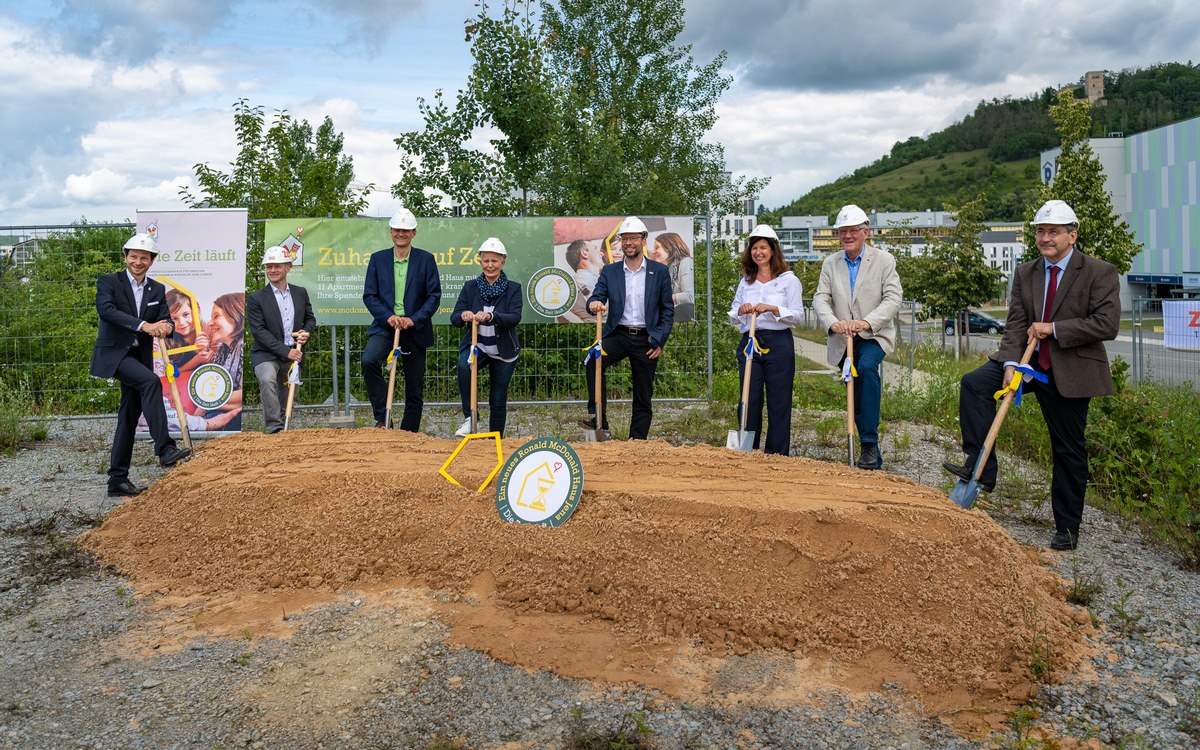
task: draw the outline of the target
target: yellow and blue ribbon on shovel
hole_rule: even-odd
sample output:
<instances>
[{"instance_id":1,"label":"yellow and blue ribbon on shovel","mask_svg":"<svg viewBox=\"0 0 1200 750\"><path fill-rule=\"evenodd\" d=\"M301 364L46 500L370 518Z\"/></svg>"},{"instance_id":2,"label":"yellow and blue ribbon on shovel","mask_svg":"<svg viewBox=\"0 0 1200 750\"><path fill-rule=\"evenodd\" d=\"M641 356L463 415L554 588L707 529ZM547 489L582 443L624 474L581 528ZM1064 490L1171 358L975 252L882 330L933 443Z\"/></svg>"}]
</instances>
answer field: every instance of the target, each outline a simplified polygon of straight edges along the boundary
<instances>
[{"instance_id":1,"label":"yellow and blue ribbon on shovel","mask_svg":"<svg viewBox=\"0 0 1200 750\"><path fill-rule=\"evenodd\" d=\"M1023 393L1023 385L1026 380L1033 379L1044 384L1048 383L1048 377L1027 364L1016 365L1013 378L1006 387L994 393L994 400L1001 400L1008 392L1015 392L1013 404L1020 407Z\"/></svg>"},{"instance_id":2,"label":"yellow and blue ribbon on shovel","mask_svg":"<svg viewBox=\"0 0 1200 750\"><path fill-rule=\"evenodd\" d=\"M588 347L584 348L585 353L584 363L585 365L594 358L598 358L606 354L602 348L602 343L599 338Z\"/></svg>"},{"instance_id":3,"label":"yellow and blue ribbon on shovel","mask_svg":"<svg viewBox=\"0 0 1200 750\"><path fill-rule=\"evenodd\" d=\"M468 365L475 363L477 357L483 354L481 348L477 345L471 347L469 352L468 359Z\"/></svg>"},{"instance_id":4,"label":"yellow and blue ribbon on shovel","mask_svg":"<svg viewBox=\"0 0 1200 750\"><path fill-rule=\"evenodd\" d=\"M756 337L747 336L748 339L746 344L742 351L744 357L748 358L752 358L752 352L761 355L768 354L770 350L762 347L759 343Z\"/></svg>"},{"instance_id":5,"label":"yellow and blue ribbon on shovel","mask_svg":"<svg viewBox=\"0 0 1200 750\"><path fill-rule=\"evenodd\" d=\"M854 378L859 377L855 366L851 358L847 357L846 358L843 364L842 378L843 382L849 382Z\"/></svg>"},{"instance_id":6,"label":"yellow and blue ribbon on shovel","mask_svg":"<svg viewBox=\"0 0 1200 750\"><path fill-rule=\"evenodd\" d=\"M292 362L288 371L288 383L291 385L301 385L299 366L299 362Z\"/></svg>"},{"instance_id":7,"label":"yellow and blue ribbon on shovel","mask_svg":"<svg viewBox=\"0 0 1200 750\"><path fill-rule=\"evenodd\" d=\"M402 356L402 352L400 348L394 348L388 355L385 369L389 371L393 370L396 362Z\"/></svg>"},{"instance_id":8,"label":"yellow and blue ribbon on shovel","mask_svg":"<svg viewBox=\"0 0 1200 750\"><path fill-rule=\"evenodd\" d=\"M169 383L174 383L179 375L178 367L168 361L165 366L167 379Z\"/></svg>"}]
</instances>

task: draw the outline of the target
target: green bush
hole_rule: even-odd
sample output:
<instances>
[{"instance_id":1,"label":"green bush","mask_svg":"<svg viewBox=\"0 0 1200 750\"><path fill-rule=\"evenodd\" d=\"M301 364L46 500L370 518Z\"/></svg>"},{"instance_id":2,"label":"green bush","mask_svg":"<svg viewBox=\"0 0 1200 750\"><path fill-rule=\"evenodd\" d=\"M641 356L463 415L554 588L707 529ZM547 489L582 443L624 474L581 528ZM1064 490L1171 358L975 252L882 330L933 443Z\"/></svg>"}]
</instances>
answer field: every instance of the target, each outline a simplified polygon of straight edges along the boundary
<instances>
[{"instance_id":1,"label":"green bush","mask_svg":"<svg viewBox=\"0 0 1200 750\"><path fill-rule=\"evenodd\" d=\"M1113 366L1114 396L1093 401L1088 437L1092 480L1097 504L1136 520L1152 535L1172 551L1181 567L1188 570L1200 570L1200 472L1196 472L1196 456L1200 454L1200 433L1194 428L1200 416L1200 394L1178 386L1145 383L1133 390L1128 381L1128 364L1119 359Z\"/></svg>"}]
</instances>

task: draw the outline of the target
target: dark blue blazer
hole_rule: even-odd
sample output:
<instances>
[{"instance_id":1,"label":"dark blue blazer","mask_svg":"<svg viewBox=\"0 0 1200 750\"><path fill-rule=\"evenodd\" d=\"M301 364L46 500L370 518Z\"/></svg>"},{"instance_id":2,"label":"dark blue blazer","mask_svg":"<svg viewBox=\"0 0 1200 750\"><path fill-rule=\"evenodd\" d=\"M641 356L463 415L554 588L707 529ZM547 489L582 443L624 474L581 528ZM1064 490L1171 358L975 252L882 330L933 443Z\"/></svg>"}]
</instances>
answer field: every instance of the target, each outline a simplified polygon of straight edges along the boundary
<instances>
[{"instance_id":1,"label":"dark blue blazer","mask_svg":"<svg viewBox=\"0 0 1200 750\"><path fill-rule=\"evenodd\" d=\"M645 316L649 342L652 348L664 347L671 330L674 316L673 289L669 270L666 265L644 258L647 274L645 294ZM604 265L592 294L588 299L588 307L594 301L600 301L608 306L607 318L603 330L605 336L611 333L619 323L624 311L625 295L624 260Z\"/></svg>"},{"instance_id":2,"label":"dark blue blazer","mask_svg":"<svg viewBox=\"0 0 1200 750\"><path fill-rule=\"evenodd\" d=\"M498 355L503 359L510 359L518 355L520 350L517 331L523 312L523 298L520 284L510 279L503 294L495 301L493 313L496 330ZM475 278L466 282L461 290L451 317L451 324L457 327L467 327L461 316L464 311L479 312L483 310L484 305ZM471 339L470 330L468 326L459 345L459 352L469 348Z\"/></svg>"},{"instance_id":3,"label":"dark blue blazer","mask_svg":"<svg viewBox=\"0 0 1200 750\"><path fill-rule=\"evenodd\" d=\"M268 284L247 297L246 304L246 327L254 337L251 352L252 367L271 360L286 360L291 348L284 343L285 337L282 317L275 299L272 285ZM293 332L304 330L311 334L315 332L316 320L307 291L304 287L288 284L288 290L292 299L294 309Z\"/></svg>"},{"instance_id":4,"label":"dark blue blazer","mask_svg":"<svg viewBox=\"0 0 1200 750\"><path fill-rule=\"evenodd\" d=\"M153 367L152 337L138 329L142 322L172 322L165 299L165 285L146 277L141 310L135 309L135 301L126 270L115 273L103 275L98 279L95 304L100 320L98 333L90 366L90 374L96 377L113 378L121 361L137 341L139 359L148 369Z\"/></svg>"},{"instance_id":5,"label":"dark blue blazer","mask_svg":"<svg viewBox=\"0 0 1200 750\"><path fill-rule=\"evenodd\" d=\"M401 348L408 349L413 346L428 348L434 344L433 316L438 311L441 298L441 286L437 264L432 254L419 248L411 247L409 257L409 265L403 297L405 316L413 320L414 326L400 333ZM394 249L389 248L371 254L364 284L363 301L374 319L368 330L368 336L383 333L391 334L392 328L386 323L394 313L395 296Z\"/></svg>"}]
</instances>

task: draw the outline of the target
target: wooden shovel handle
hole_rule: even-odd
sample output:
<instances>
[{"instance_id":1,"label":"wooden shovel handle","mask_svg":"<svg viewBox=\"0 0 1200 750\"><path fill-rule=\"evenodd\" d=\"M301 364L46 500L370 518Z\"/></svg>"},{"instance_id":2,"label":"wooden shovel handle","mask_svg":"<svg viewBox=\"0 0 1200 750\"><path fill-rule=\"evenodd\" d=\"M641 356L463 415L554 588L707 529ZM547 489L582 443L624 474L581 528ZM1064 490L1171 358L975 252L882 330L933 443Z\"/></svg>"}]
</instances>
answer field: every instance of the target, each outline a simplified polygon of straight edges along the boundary
<instances>
[{"instance_id":1,"label":"wooden shovel handle","mask_svg":"<svg viewBox=\"0 0 1200 750\"><path fill-rule=\"evenodd\" d=\"M980 454L976 463L973 479L978 481L982 473L984 465L992 450L1000 428L1015 397L1015 391L1009 391L1003 397L992 424L987 434ZM1020 365L1027 365L1030 360L1039 340L1035 339L1030 341L1020 361ZM1021 372L1014 372L1013 377L1022 377Z\"/></svg>"}]
</instances>

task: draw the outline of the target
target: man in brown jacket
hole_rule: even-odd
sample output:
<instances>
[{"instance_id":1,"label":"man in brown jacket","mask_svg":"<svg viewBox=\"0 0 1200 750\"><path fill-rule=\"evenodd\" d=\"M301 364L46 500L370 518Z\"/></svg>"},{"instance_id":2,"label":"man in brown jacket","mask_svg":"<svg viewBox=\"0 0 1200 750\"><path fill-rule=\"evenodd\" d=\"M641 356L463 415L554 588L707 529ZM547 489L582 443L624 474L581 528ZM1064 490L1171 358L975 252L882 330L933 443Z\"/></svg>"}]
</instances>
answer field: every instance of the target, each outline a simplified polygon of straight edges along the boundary
<instances>
[{"instance_id":1,"label":"man in brown jacket","mask_svg":"<svg viewBox=\"0 0 1200 750\"><path fill-rule=\"evenodd\" d=\"M969 479L996 410L995 393L1010 384L1027 343L1036 339L1038 344L1025 385L1037 398L1050 434L1053 463L1051 498L1056 531L1049 548L1068 551L1076 548L1089 470L1084 436L1090 397L1112 394L1113 388L1107 354L1103 342L1117 337L1120 317L1119 279L1114 267L1075 248L1079 224L1073 209L1063 201L1051 200L1035 214L1036 240L1041 257L1016 268L1006 328L1000 347L985 364L963 377L960 392L960 426L966 462L962 467L946 461L944 468L962 478ZM997 478L997 460L993 450L980 477L981 488L991 491Z\"/></svg>"}]
</instances>

